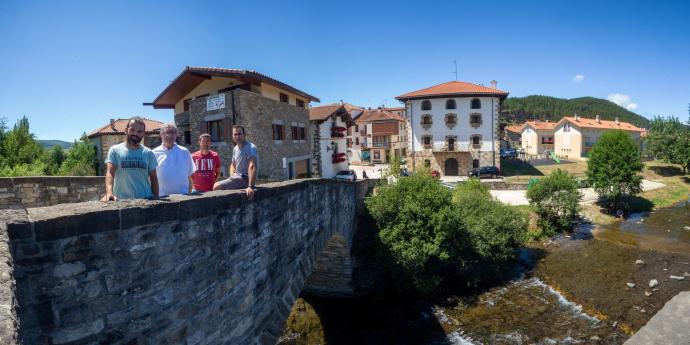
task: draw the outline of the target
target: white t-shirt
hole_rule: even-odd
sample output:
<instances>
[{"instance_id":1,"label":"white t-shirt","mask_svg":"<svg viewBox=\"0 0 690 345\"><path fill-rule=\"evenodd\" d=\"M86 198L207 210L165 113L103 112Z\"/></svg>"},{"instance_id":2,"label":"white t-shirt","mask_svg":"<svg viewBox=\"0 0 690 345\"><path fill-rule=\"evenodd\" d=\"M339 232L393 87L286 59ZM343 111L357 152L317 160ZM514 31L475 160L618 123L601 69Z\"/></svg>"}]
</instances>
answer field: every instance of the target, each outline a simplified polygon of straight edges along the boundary
<instances>
[{"instance_id":1,"label":"white t-shirt","mask_svg":"<svg viewBox=\"0 0 690 345\"><path fill-rule=\"evenodd\" d=\"M152 150L157 160L158 164L156 171L159 184L159 195L164 196L174 194L187 194L189 191L189 177L194 173L195 167L190 152L185 148L174 144L171 149L167 149L162 145Z\"/></svg>"}]
</instances>

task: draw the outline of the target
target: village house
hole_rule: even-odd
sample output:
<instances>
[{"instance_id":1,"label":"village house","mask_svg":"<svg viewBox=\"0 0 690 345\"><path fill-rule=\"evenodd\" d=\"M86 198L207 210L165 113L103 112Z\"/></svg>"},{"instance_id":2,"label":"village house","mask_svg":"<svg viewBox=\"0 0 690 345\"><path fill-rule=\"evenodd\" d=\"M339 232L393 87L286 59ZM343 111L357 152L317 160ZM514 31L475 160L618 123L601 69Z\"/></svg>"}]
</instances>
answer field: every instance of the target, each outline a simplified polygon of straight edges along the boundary
<instances>
[{"instance_id":1,"label":"village house","mask_svg":"<svg viewBox=\"0 0 690 345\"><path fill-rule=\"evenodd\" d=\"M95 147L98 160L98 168L97 170L99 175L105 175L105 166L104 162L107 157L108 152L111 146L124 142L126 138L125 129L130 118L126 119L110 119L109 123L93 131L87 135L91 142ZM142 140L142 144L147 147L154 148L161 144L160 134L160 129L164 122L161 122L144 118L146 131L145 136Z\"/></svg>"},{"instance_id":2,"label":"village house","mask_svg":"<svg viewBox=\"0 0 690 345\"><path fill-rule=\"evenodd\" d=\"M452 81L401 95L395 98L405 103L405 112L409 120L410 136L407 164L411 168L426 166L437 171L446 176L454 176L467 173L470 169L482 166L495 166L500 168L498 121L501 102L508 96L508 92L497 89L495 80L490 87L465 82Z\"/></svg>"},{"instance_id":3,"label":"village house","mask_svg":"<svg viewBox=\"0 0 690 345\"><path fill-rule=\"evenodd\" d=\"M522 124L515 124L517 125L512 125L504 127L504 135L501 141L501 149L517 148L521 146Z\"/></svg>"},{"instance_id":4,"label":"village house","mask_svg":"<svg viewBox=\"0 0 690 345\"><path fill-rule=\"evenodd\" d=\"M310 120L314 124L313 171L315 175L326 178L333 178L338 172L349 169L349 161L347 155L347 130L355 124L348 109L344 104L335 104L309 108L309 114Z\"/></svg>"},{"instance_id":5,"label":"village house","mask_svg":"<svg viewBox=\"0 0 690 345\"><path fill-rule=\"evenodd\" d=\"M533 121L528 121L521 126L521 149L528 155L536 155L543 154L547 151L552 152L554 151L554 135L556 123L555 122L532 120Z\"/></svg>"},{"instance_id":6,"label":"village house","mask_svg":"<svg viewBox=\"0 0 690 345\"><path fill-rule=\"evenodd\" d=\"M407 123L404 117L387 111L383 109L366 109L354 119L355 123L354 129L348 133L351 140L348 143L353 162L384 163L388 162L393 155L400 157L406 156L407 146Z\"/></svg>"},{"instance_id":7,"label":"village house","mask_svg":"<svg viewBox=\"0 0 690 345\"><path fill-rule=\"evenodd\" d=\"M227 175L234 145L232 141L232 125L243 125L247 132L247 139L256 144L259 157L258 178L279 179L290 179L311 176L313 137L307 108L312 101L319 102L317 98L284 83L252 70L245 70L188 66L167 86L153 102L143 104L152 106L157 109L173 109L175 122L182 136L182 141L192 152L198 150L198 136L203 133L209 133L212 138L212 149L220 154L223 176Z\"/></svg>"},{"instance_id":8,"label":"village house","mask_svg":"<svg viewBox=\"0 0 690 345\"><path fill-rule=\"evenodd\" d=\"M641 146L641 135L644 130L636 126L626 122L620 122L616 117L614 121L603 120L597 115L595 119L585 118L576 115L573 117L564 117L555 125L555 154L560 158L571 160L585 160L589 152L604 132L614 130L622 130L629 134L633 140Z\"/></svg>"}]
</instances>

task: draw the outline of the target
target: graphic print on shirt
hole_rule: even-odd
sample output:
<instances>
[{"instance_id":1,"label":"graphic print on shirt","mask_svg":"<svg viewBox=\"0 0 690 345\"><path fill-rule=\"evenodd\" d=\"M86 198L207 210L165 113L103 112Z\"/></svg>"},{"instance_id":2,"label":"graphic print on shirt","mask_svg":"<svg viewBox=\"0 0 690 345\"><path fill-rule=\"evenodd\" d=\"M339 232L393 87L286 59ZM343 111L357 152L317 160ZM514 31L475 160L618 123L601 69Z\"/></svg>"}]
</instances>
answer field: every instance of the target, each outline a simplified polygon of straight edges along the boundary
<instances>
[{"instance_id":1,"label":"graphic print on shirt","mask_svg":"<svg viewBox=\"0 0 690 345\"><path fill-rule=\"evenodd\" d=\"M148 163L144 162L143 157L139 156L126 156L121 159L120 164L120 168L125 169L138 169L147 170L148 168Z\"/></svg>"}]
</instances>

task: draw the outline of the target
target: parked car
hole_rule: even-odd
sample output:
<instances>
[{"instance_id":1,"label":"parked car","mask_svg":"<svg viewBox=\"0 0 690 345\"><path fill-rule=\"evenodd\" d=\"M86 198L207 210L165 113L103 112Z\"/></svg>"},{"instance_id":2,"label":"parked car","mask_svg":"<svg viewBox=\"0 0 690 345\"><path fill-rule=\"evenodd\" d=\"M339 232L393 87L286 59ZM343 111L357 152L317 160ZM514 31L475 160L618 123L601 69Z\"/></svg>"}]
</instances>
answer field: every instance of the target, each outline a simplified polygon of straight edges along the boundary
<instances>
[{"instance_id":1,"label":"parked car","mask_svg":"<svg viewBox=\"0 0 690 345\"><path fill-rule=\"evenodd\" d=\"M477 177L481 178L486 177L495 178L499 176L500 172L498 168L494 166L483 166L485 167L475 168L469 171L468 176L471 177Z\"/></svg>"},{"instance_id":2,"label":"parked car","mask_svg":"<svg viewBox=\"0 0 690 345\"><path fill-rule=\"evenodd\" d=\"M519 153L518 152L516 149L505 149L500 152L501 158L507 159L508 158L517 158Z\"/></svg>"},{"instance_id":3,"label":"parked car","mask_svg":"<svg viewBox=\"0 0 690 345\"><path fill-rule=\"evenodd\" d=\"M333 178L337 180L350 181L356 181L357 177L355 171L353 170L345 170L337 173L335 177Z\"/></svg>"}]
</instances>

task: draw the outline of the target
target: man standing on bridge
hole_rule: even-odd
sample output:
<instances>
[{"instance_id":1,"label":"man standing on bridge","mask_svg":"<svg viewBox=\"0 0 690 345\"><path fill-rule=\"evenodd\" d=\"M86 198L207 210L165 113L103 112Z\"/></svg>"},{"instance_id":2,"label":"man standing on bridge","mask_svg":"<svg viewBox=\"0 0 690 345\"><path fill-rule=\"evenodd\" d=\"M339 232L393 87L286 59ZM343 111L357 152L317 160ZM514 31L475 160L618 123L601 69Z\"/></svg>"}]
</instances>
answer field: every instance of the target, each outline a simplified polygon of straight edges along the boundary
<instances>
[{"instance_id":1,"label":"man standing on bridge","mask_svg":"<svg viewBox=\"0 0 690 345\"><path fill-rule=\"evenodd\" d=\"M140 143L145 135L145 121L139 117L133 117L128 122L125 129L126 141L113 146L109 149L107 159L105 160L106 166L105 187L106 193L101 201L114 201L120 199L145 198L158 197L158 182L156 172L157 161L152 151Z\"/></svg>"},{"instance_id":2,"label":"man standing on bridge","mask_svg":"<svg viewBox=\"0 0 690 345\"><path fill-rule=\"evenodd\" d=\"M165 196L173 194L188 194L191 190L191 181L194 170L194 163L190 154L187 149L176 144L177 134L177 127L171 123L166 123L161 127L160 132L162 143L160 146L153 149L158 165L156 169L160 188L160 195Z\"/></svg>"},{"instance_id":3,"label":"man standing on bridge","mask_svg":"<svg viewBox=\"0 0 690 345\"><path fill-rule=\"evenodd\" d=\"M220 158L218 154L210 149L211 141L211 135L207 133L204 133L200 135L198 142L200 150L192 154L192 159L196 168L192 178L193 180L193 190L202 192L212 191L214 184L218 179L220 175Z\"/></svg>"},{"instance_id":4,"label":"man standing on bridge","mask_svg":"<svg viewBox=\"0 0 690 345\"><path fill-rule=\"evenodd\" d=\"M229 177L224 180L216 182L213 187L213 190L244 189L249 200L253 199L255 185L257 174L257 168L259 159L256 146L245 138L246 133L244 127L236 124L233 128L233 140L236 145L233 149L232 161L229 170Z\"/></svg>"}]
</instances>

